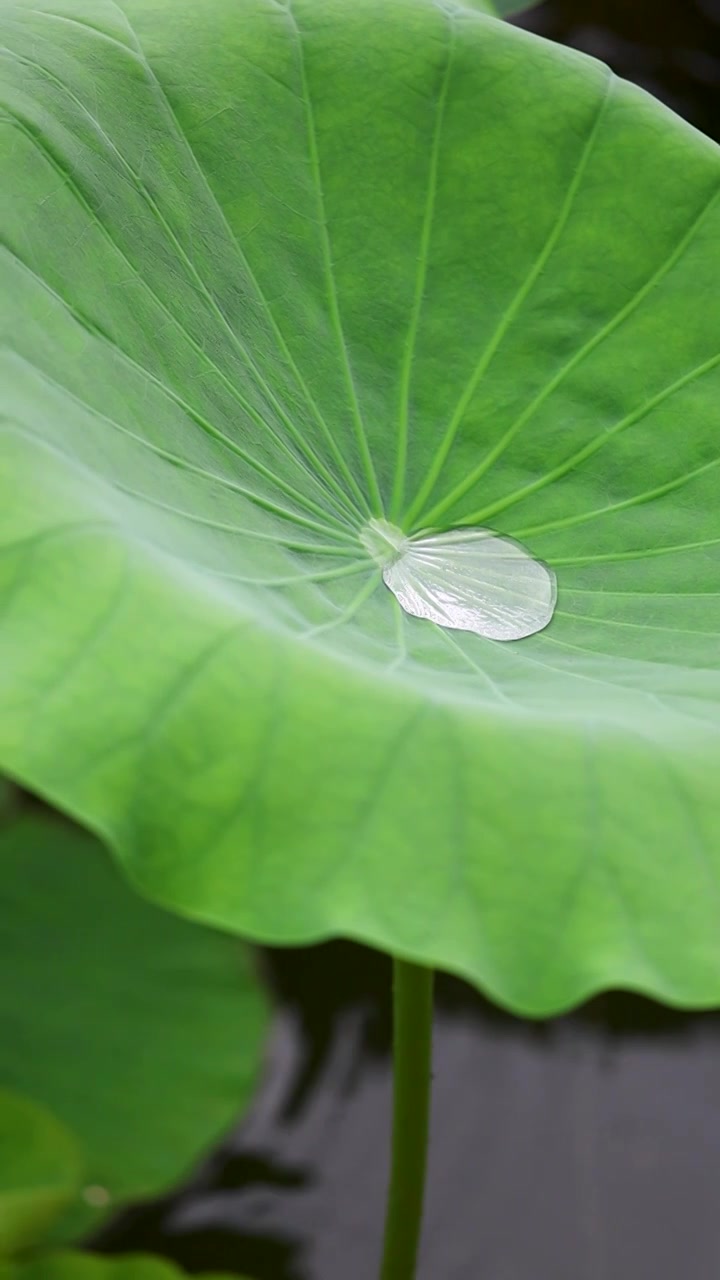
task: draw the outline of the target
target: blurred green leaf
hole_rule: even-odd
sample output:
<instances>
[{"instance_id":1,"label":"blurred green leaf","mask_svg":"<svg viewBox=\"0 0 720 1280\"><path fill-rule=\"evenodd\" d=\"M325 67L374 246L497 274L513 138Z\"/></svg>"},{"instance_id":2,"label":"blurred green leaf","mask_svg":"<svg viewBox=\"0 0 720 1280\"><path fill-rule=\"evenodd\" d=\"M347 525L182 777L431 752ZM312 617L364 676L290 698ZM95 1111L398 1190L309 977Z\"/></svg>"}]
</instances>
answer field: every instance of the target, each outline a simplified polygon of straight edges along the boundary
<instances>
[{"instance_id":1,"label":"blurred green leaf","mask_svg":"<svg viewBox=\"0 0 720 1280\"><path fill-rule=\"evenodd\" d=\"M508 17L514 14L524 12L536 6L542 0L460 0L466 7L478 10L494 16L503 17Z\"/></svg>"},{"instance_id":2,"label":"blurred green leaf","mask_svg":"<svg viewBox=\"0 0 720 1280\"><path fill-rule=\"evenodd\" d=\"M0 832L0 971L11 978L0 985L0 1085L21 1091L48 1109L79 1138L86 1157L84 1204L102 1209L133 1197L154 1193L177 1181L227 1128L249 1099L255 1085L266 1024L266 1002L253 973L249 953L232 937L180 919L146 902L126 884L99 843L84 832L51 818L27 817Z\"/></svg>"},{"instance_id":3,"label":"blurred green leaf","mask_svg":"<svg viewBox=\"0 0 720 1280\"><path fill-rule=\"evenodd\" d=\"M72 1202L80 1188L83 1170L82 1157L76 1139L51 1113L19 1094L2 1089L0 1093L0 1258L25 1250L45 1233L57 1216ZM13 976L3 967L6 981Z\"/></svg>"},{"instance_id":4,"label":"blurred green leaf","mask_svg":"<svg viewBox=\"0 0 720 1280\"><path fill-rule=\"evenodd\" d=\"M26 1262L14 1264L0 1264L0 1280L181 1280L186 1274L167 1261L147 1255L131 1255L116 1257L105 1257L70 1251L42 1254ZM214 1272L197 1275L195 1280L244 1280L240 1276Z\"/></svg>"}]
</instances>

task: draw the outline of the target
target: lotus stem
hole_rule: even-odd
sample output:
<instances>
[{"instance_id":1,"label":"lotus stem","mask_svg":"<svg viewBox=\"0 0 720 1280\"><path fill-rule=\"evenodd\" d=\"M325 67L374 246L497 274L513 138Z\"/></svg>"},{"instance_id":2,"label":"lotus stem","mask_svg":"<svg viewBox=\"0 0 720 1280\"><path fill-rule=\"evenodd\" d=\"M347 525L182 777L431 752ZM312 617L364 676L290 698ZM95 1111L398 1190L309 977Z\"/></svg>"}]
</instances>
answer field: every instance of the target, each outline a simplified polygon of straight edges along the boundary
<instances>
[{"instance_id":1,"label":"lotus stem","mask_svg":"<svg viewBox=\"0 0 720 1280\"><path fill-rule=\"evenodd\" d=\"M391 1169L380 1280L414 1280L420 1243L428 1149L430 1107L433 998L434 970L395 958L394 963L394 1079Z\"/></svg>"}]
</instances>

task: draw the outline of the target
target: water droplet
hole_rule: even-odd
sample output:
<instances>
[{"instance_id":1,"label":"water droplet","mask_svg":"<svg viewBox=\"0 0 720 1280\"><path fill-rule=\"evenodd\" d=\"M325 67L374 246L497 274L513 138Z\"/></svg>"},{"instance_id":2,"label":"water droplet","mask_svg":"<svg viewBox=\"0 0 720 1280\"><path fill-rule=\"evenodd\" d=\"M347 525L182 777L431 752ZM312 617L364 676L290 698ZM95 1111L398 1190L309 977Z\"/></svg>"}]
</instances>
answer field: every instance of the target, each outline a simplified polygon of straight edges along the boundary
<instances>
[{"instance_id":1,"label":"water droplet","mask_svg":"<svg viewBox=\"0 0 720 1280\"><path fill-rule=\"evenodd\" d=\"M486 638L503 641L518 640L546 628L553 615L557 596L556 576L550 568L532 557L518 542L485 529L463 529L428 536L410 537L385 520L372 519L360 535L364 547L382 568L384 582L407 613L448 628L471 631Z\"/></svg>"}]
</instances>

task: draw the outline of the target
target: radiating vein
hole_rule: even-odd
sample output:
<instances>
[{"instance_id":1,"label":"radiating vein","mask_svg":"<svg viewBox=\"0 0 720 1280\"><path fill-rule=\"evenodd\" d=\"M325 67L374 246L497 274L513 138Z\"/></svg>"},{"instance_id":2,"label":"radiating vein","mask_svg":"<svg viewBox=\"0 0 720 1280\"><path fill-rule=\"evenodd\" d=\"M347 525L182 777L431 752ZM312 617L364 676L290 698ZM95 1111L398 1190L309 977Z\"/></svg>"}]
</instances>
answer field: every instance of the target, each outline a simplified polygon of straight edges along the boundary
<instances>
[{"instance_id":1,"label":"radiating vein","mask_svg":"<svg viewBox=\"0 0 720 1280\"><path fill-rule=\"evenodd\" d=\"M551 563L555 567L638 560L688 551L716 545L720 546L720 537L679 544L649 548L637 548L630 550L574 557L553 557Z\"/></svg>"},{"instance_id":2,"label":"radiating vein","mask_svg":"<svg viewBox=\"0 0 720 1280\"><path fill-rule=\"evenodd\" d=\"M87 518L78 520L63 521L12 541L0 541L0 555L15 553L18 557L13 576L9 583L4 584L0 600L0 615L9 613L15 597L28 581L26 570L28 561L32 561L35 553L45 545L77 533L86 534L90 529L105 530L112 527L107 519L95 518Z\"/></svg>"},{"instance_id":3,"label":"radiating vein","mask_svg":"<svg viewBox=\"0 0 720 1280\"><path fill-rule=\"evenodd\" d=\"M216 438L216 430L213 425L182 399L179 394L134 360L127 352L94 326L43 279L37 276L28 265L6 246L0 246L44 289L61 304L92 337L109 348L145 379L155 386L210 438ZM80 399L63 384L59 383L16 352L15 357L30 367L35 374L79 403L93 415L104 419L148 447L153 447L158 454L182 465L186 463L185 457L161 449L100 412L92 405ZM258 505L265 505L266 509L273 509L271 503L245 486L234 484L214 474L215 481L227 488L242 493ZM291 518L308 527L322 528L325 532L354 541L350 524L345 534L339 527L324 523L320 526L315 522L308 524L306 518L289 513ZM317 511L327 522L328 512L321 507ZM228 442L221 432L219 443ZM338 515L336 519L343 524L348 523ZM187 469L197 469L187 462Z\"/></svg>"},{"instance_id":4,"label":"radiating vein","mask_svg":"<svg viewBox=\"0 0 720 1280\"><path fill-rule=\"evenodd\" d=\"M312 412L335 460L347 484L365 510L370 511L366 496L358 485L330 427L327 423L308 387L303 375L288 346L283 333L253 270L246 252L229 223L226 215L207 179L189 139L182 129L172 104L162 84L145 56L134 32L129 28L134 39L140 60L148 76L156 88L172 121L176 131L182 139L193 161L194 167L246 271L283 353ZM283 12L288 12L284 5L279 5Z\"/></svg>"},{"instance_id":5,"label":"radiating vein","mask_svg":"<svg viewBox=\"0 0 720 1280\"><path fill-rule=\"evenodd\" d=\"M512 660L539 668L545 672L563 679L579 680L585 683L589 683L616 691L624 686L596 675L590 675L560 661L562 665L555 665L537 657L532 657L524 648L522 652L518 652L518 646L513 646ZM542 635L540 642L543 646L551 645L562 648L566 648L579 653L585 658L598 657L593 652L575 645L560 641L548 635L546 630ZM554 693L555 702L558 700Z\"/></svg>"},{"instance_id":6,"label":"radiating vein","mask_svg":"<svg viewBox=\"0 0 720 1280\"><path fill-rule=\"evenodd\" d=\"M588 595L594 597L636 599L657 602L664 599L678 600L697 599L713 599L720 598L720 592L712 592L694 591L682 592L661 590L661 591L610 590L604 585L600 588L583 588L574 586L564 589L564 599L576 595Z\"/></svg>"},{"instance_id":7,"label":"radiating vein","mask_svg":"<svg viewBox=\"0 0 720 1280\"><path fill-rule=\"evenodd\" d=\"M433 624L445 643L455 650L475 675L480 676L486 686L497 699L507 703L515 708L517 704L505 694L501 688L493 679L488 672L478 665L450 633L436 624Z\"/></svg>"},{"instance_id":8,"label":"radiating vein","mask_svg":"<svg viewBox=\"0 0 720 1280\"><path fill-rule=\"evenodd\" d=\"M209 358L206 351L190 334L171 310L140 274L111 234L106 225L92 209L71 173L60 164L44 143L20 117L12 116L16 126L43 155L48 163L68 186L92 223L97 226L108 242L121 258L141 286L223 384L240 407L255 424L277 442L281 439L263 416L238 390L223 371ZM222 445L305 509L320 515L327 515L326 510L264 465L198 412L185 406L193 419ZM284 451L288 452L297 467L306 473L314 484L322 487L320 480L283 444ZM132 361L147 377L153 377L149 369ZM338 512L338 517L350 524L350 519L346 514ZM8 251L21 263L22 259L8 247ZM83 318L84 328L91 328L87 318ZM129 359L128 353L112 344ZM337 507L337 500L330 495L333 505ZM73 308L62 298L69 311ZM102 331L94 330L95 337Z\"/></svg>"},{"instance_id":9,"label":"radiating vein","mask_svg":"<svg viewBox=\"0 0 720 1280\"><path fill-rule=\"evenodd\" d=\"M76 532L112 528L112 523L105 518L90 518L85 518L63 521L53 525L15 539L0 541L0 554L6 554L13 553L19 550L29 550L60 537Z\"/></svg>"},{"instance_id":10,"label":"radiating vein","mask_svg":"<svg viewBox=\"0 0 720 1280\"><path fill-rule=\"evenodd\" d=\"M699 476L705 474L720 465L720 456L672 480L618 502L587 512L577 514L534 526L529 526L513 532L512 536L520 539L588 523L605 515L644 504L678 489Z\"/></svg>"},{"instance_id":11,"label":"radiating vein","mask_svg":"<svg viewBox=\"0 0 720 1280\"><path fill-rule=\"evenodd\" d=\"M566 475L606 447L618 434L632 426L693 382L711 372L720 365L720 354L717 354L664 388L634 410L554 468L511 494L463 518L462 524L475 524L487 520L531 495L540 491Z\"/></svg>"},{"instance_id":12,"label":"radiating vein","mask_svg":"<svg viewBox=\"0 0 720 1280\"><path fill-rule=\"evenodd\" d=\"M356 557L358 552L349 546L316 544L291 540L277 535L224 522L176 507L118 482L113 481L113 488L149 506L218 532L227 533L247 540L268 543L292 551L336 557Z\"/></svg>"},{"instance_id":13,"label":"radiating vein","mask_svg":"<svg viewBox=\"0 0 720 1280\"><path fill-rule=\"evenodd\" d=\"M210 472L167 450L132 431L128 428L87 405L33 366L29 365L38 376L76 400L84 408L151 453L223 488L245 498L259 508L299 526L331 536L344 537L354 543L353 539L324 525L282 507L234 482ZM14 423L12 428L62 459L64 463L97 479L99 474L76 456L66 453L35 432L25 423ZM113 483L105 476L100 476L110 489Z\"/></svg>"},{"instance_id":14,"label":"radiating vein","mask_svg":"<svg viewBox=\"0 0 720 1280\"><path fill-rule=\"evenodd\" d=\"M17 11L21 14L28 13L40 18L53 20L63 24L76 27L84 31L88 31L110 44L120 49L125 53L132 55L132 49L107 32L91 23L66 14L54 13L48 10L38 10L29 6L23 5L22 9ZM113 8L117 11L119 6L113 1Z\"/></svg>"},{"instance_id":15,"label":"radiating vein","mask_svg":"<svg viewBox=\"0 0 720 1280\"><path fill-rule=\"evenodd\" d=\"M319 583L344 578L368 571L367 563L359 562L332 570L323 570L306 573L301 572L269 578L241 575L217 569L210 566L190 561L183 561L191 567L220 579L244 585L266 588L275 588L301 585L307 583Z\"/></svg>"},{"instance_id":16,"label":"radiating vein","mask_svg":"<svg viewBox=\"0 0 720 1280\"><path fill-rule=\"evenodd\" d=\"M368 580L345 609L334 619L326 623L307 629L299 634L304 639L326 633L350 621L353 617L379 586L381 581L380 571L368 566L362 566L370 575Z\"/></svg>"},{"instance_id":17,"label":"radiating vein","mask_svg":"<svg viewBox=\"0 0 720 1280\"><path fill-rule=\"evenodd\" d=\"M411 378L423 300L425 291L436 200L442 133L455 49L456 29L452 13L449 17L449 38L444 71L436 105L428 168L428 176L412 307L408 331L404 345L399 394L396 464L391 501L391 521L399 518L404 500L405 478L407 460Z\"/></svg>"},{"instance_id":18,"label":"radiating vein","mask_svg":"<svg viewBox=\"0 0 720 1280\"><path fill-rule=\"evenodd\" d=\"M317 131L312 100L309 87L302 34L289 4L286 10L296 32L298 56L303 98L305 105L310 164L317 198L322 255L329 311L336 340L348 396L355 433L365 476L376 515L383 515L383 505L379 487L360 410L352 367L343 328L333 267L332 256L318 145Z\"/></svg>"},{"instance_id":19,"label":"radiating vein","mask_svg":"<svg viewBox=\"0 0 720 1280\"><path fill-rule=\"evenodd\" d=\"M128 32L136 43L137 52L101 32L85 23L76 23L82 27L86 27L122 49L124 55L134 57L141 66L150 82L157 92L174 125L174 130L178 133L191 156L196 173L200 178L205 191L218 214L231 241L245 267L256 296L263 307L270 324L296 381L324 435L351 491L355 493L362 507L369 510L364 496L347 466L328 426L319 410L291 353L269 305L250 266L246 253L242 251L218 201L209 185L186 136L179 127L177 117L159 80L145 58L132 29L128 27ZM174 234L153 200L150 193L106 132L102 128L99 121L74 94L67 85L41 64L18 54L12 54L13 58L34 67L52 81L73 100L88 118L135 181L137 188L141 193L147 204L158 217L195 276L211 305L217 313L234 344L246 359L248 365L255 373L269 398L301 451L335 492L338 499L356 515L356 510L348 495L347 490L336 478L293 423L291 418L274 396L255 362L238 338L218 302L182 248ZM60 14L42 14L43 18L61 18ZM297 458L286 449L296 463ZM283 445L282 438L278 437L278 443ZM74 22L74 18L67 21Z\"/></svg>"},{"instance_id":20,"label":"radiating vein","mask_svg":"<svg viewBox=\"0 0 720 1280\"><path fill-rule=\"evenodd\" d=\"M511 425L488 455L425 517L428 524L437 519L441 509L444 513L469 492L505 452L520 431L572 372L580 366L583 361L630 317L652 291L672 270L692 242L703 223L720 199L719 188L703 207L670 255L666 257L650 278L622 308L576 352L574 356L551 378Z\"/></svg>"},{"instance_id":21,"label":"radiating vein","mask_svg":"<svg viewBox=\"0 0 720 1280\"><path fill-rule=\"evenodd\" d=\"M122 606L128 598L130 582L127 561L125 559L122 569L122 574L100 616L94 617L91 625L76 644L74 651L68 655L60 668L53 668L52 673L44 682L35 684L35 706L31 714L28 729L28 738L32 741L37 721L46 713L49 703L56 700L74 673L86 660L89 654L109 631L116 620Z\"/></svg>"},{"instance_id":22,"label":"radiating vein","mask_svg":"<svg viewBox=\"0 0 720 1280\"><path fill-rule=\"evenodd\" d=\"M388 674L397 669L407 661L408 655L405 637L406 615L395 596L391 592L391 598L395 623L395 639L398 651L396 656L385 669Z\"/></svg>"},{"instance_id":23,"label":"radiating vein","mask_svg":"<svg viewBox=\"0 0 720 1280\"><path fill-rule=\"evenodd\" d=\"M619 619L588 615L577 614L566 610L557 610L557 616L566 618L572 621L586 622L593 625L608 626L637 630L643 632L655 632L706 637L715 641L719 641L718 632L710 632L689 628L680 628L672 626L660 626L646 622L640 623Z\"/></svg>"},{"instance_id":24,"label":"radiating vein","mask_svg":"<svg viewBox=\"0 0 720 1280\"><path fill-rule=\"evenodd\" d=\"M610 100L614 77L609 71L605 91L591 129L584 144L571 182L554 224L535 262L502 318L459 399L429 470L405 516L403 527L410 527L418 517L439 479L467 410L481 380L554 251L565 229L581 185ZM437 504L425 518L426 524L433 524L442 513L453 504L449 496Z\"/></svg>"}]
</instances>

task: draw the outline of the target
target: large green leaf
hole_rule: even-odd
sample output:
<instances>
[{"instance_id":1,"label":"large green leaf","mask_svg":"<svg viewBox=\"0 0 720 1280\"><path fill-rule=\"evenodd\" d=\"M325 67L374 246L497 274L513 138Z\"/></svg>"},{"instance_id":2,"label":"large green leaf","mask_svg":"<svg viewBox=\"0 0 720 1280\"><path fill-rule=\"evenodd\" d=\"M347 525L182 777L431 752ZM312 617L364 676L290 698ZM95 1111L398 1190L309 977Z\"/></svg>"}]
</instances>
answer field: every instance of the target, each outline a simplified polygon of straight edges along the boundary
<instances>
[{"instance_id":1,"label":"large green leaf","mask_svg":"<svg viewBox=\"0 0 720 1280\"><path fill-rule=\"evenodd\" d=\"M184 1274L169 1262L147 1255L134 1255L112 1258L69 1251L40 1255L37 1259L15 1264L0 1264L0 1280L180 1280ZM196 1280L242 1280L241 1277L217 1273L205 1273Z\"/></svg>"},{"instance_id":2,"label":"large green leaf","mask_svg":"<svg viewBox=\"0 0 720 1280\"><path fill-rule=\"evenodd\" d=\"M686 1005L720 1000L720 502L720 154L715 146L596 62L479 14L426 0L203 0L59 0L4 4L0 24L6 46L2 175L5 424L0 512L0 753L9 770L106 834L139 884L167 905L267 941L295 943L341 933L462 973L517 1010L548 1013L609 984L625 984ZM479 525L512 535L558 574L559 606L548 631L517 643L497 643L402 616L358 539L368 517L383 509L407 530Z\"/></svg>"},{"instance_id":3,"label":"large green leaf","mask_svg":"<svg viewBox=\"0 0 720 1280\"><path fill-rule=\"evenodd\" d=\"M0 1258L22 1250L44 1234L57 1216L71 1203L80 1190L83 1168L80 1150L72 1134L50 1113L21 1095L1 1088L0 1093Z\"/></svg>"},{"instance_id":4,"label":"large green leaf","mask_svg":"<svg viewBox=\"0 0 720 1280\"><path fill-rule=\"evenodd\" d=\"M96 840L53 819L27 818L0 832L0 971L8 977L0 985L0 1085L16 1089L51 1111L80 1141L85 1159L85 1202L100 1205L157 1191L179 1178L231 1122L255 1084L265 1022L265 1002L251 974L249 959L234 938L177 918L142 900L128 887ZM4 1163L10 1170L28 1144L18 1141ZM67 1229L81 1222L76 1213Z\"/></svg>"}]
</instances>

